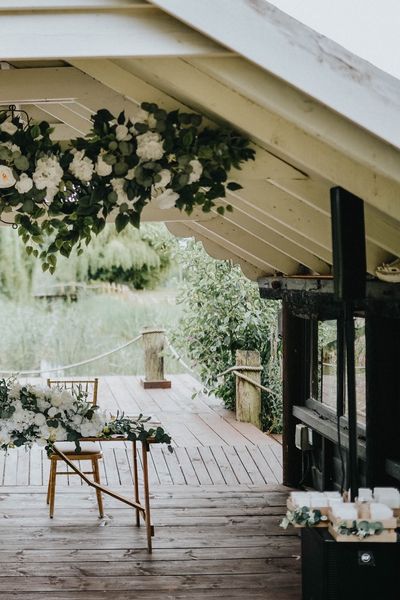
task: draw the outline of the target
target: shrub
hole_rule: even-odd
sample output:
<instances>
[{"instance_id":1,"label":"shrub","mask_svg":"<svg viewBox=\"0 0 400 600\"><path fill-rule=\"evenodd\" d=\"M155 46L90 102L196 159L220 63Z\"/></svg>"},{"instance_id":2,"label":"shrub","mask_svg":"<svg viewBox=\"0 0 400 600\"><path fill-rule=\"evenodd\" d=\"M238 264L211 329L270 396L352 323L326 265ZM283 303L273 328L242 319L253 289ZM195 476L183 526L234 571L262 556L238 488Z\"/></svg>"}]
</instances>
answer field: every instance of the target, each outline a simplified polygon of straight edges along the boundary
<instances>
[{"instance_id":1,"label":"shrub","mask_svg":"<svg viewBox=\"0 0 400 600\"><path fill-rule=\"evenodd\" d=\"M221 381L217 375L235 364L235 354L238 349L260 351L262 368L262 383L271 389L271 393L262 392L262 421L264 429L277 433L281 428L281 345L277 333L277 316L279 304L273 301L268 302L260 298L257 285L247 279L238 267L227 261L217 261L209 257L203 250L200 244L190 244L186 249L183 259L184 284L177 301L183 305L183 315L179 323L178 330L173 339L175 343L190 359L206 389L206 393L213 394L222 399L228 409L235 409L235 376L227 375Z\"/></svg>"}]
</instances>

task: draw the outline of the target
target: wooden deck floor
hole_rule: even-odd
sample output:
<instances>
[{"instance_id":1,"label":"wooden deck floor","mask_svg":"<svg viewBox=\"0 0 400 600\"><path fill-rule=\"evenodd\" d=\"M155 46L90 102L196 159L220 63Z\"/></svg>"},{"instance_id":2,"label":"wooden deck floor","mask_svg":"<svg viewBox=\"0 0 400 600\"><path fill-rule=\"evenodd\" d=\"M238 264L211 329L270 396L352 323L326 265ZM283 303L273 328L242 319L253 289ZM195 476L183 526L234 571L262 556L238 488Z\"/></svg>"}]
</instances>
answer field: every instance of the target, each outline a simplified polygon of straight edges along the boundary
<instances>
[{"instance_id":1,"label":"wooden deck floor","mask_svg":"<svg viewBox=\"0 0 400 600\"><path fill-rule=\"evenodd\" d=\"M160 421L173 437L174 453L170 454L161 446L153 447L150 466L152 519L155 526L152 555L147 554L144 528L136 529L133 511L105 496L105 518L98 519L94 493L75 476L59 478L54 521L49 519L45 496L49 462L40 448L12 450L7 456L0 452L0 598L6 600L99 600L111 597L115 600L138 598L157 600L187 599L194 600L233 599L300 600L299 539L293 530L283 531L278 523L285 510L287 489L281 486L281 448L278 442L250 425L239 423L217 403L200 396L192 398L193 391L200 387L190 376L172 376L172 390L143 391L137 377L103 377L100 382L100 405L114 413L118 410L131 414L145 413ZM106 442L104 446L102 480L125 494L132 494L130 445L119 442Z\"/></svg>"},{"instance_id":2,"label":"wooden deck floor","mask_svg":"<svg viewBox=\"0 0 400 600\"><path fill-rule=\"evenodd\" d=\"M154 446L151 451L150 485L260 485L271 483L280 483L282 479L281 446L275 439L261 432L250 424L236 422L233 413L222 408L221 403L207 398L201 393L193 399L192 394L200 389L199 384L189 375L171 375L172 386L171 390L143 390L138 377L101 377L99 385L99 405L113 414L120 412L149 415L161 423L173 438L174 453L170 454L164 446ZM26 486L45 485L48 479L49 463L44 451L37 447L27 452L22 448L12 450L6 455L0 452L0 485L7 486L13 485ZM130 444L106 442L102 445L104 454L101 477L103 482L111 486L128 486L132 484L132 461ZM75 476L58 478L57 485L80 486L82 481Z\"/></svg>"},{"instance_id":3,"label":"wooden deck floor","mask_svg":"<svg viewBox=\"0 0 400 600\"><path fill-rule=\"evenodd\" d=\"M160 486L152 494L152 506L155 531L153 555L147 554L144 528L137 529L133 523L133 511L106 498L106 518L98 520L93 495L87 488L77 489L65 487L59 493L59 509L53 523L48 518L44 488L3 488L0 495L2 517L0 543L0 597L5 600L97 600L111 597L115 600L138 598L157 600L187 599L196 600L212 600L217 598L279 600L300 600L299 541L293 530L284 531L277 526L284 509L286 491L279 486L249 486L233 486L196 487Z\"/></svg>"}]
</instances>

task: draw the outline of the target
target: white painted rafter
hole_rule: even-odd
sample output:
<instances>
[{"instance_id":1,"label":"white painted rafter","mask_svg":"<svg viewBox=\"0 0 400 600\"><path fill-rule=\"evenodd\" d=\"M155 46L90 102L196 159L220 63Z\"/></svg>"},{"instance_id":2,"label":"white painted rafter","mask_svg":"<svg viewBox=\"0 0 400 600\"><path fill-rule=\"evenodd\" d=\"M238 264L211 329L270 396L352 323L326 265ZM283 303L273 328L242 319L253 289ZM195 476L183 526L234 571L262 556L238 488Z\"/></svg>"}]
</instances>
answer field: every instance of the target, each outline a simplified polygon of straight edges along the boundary
<instances>
[{"instance_id":1,"label":"white painted rafter","mask_svg":"<svg viewBox=\"0 0 400 600\"><path fill-rule=\"evenodd\" d=\"M167 60L132 59L128 61L117 61L120 65L129 61L130 68L139 77L152 84L156 83L167 93L174 93L188 104L200 109L217 119L224 119L237 128L246 132L251 138L291 163L300 165L303 171L312 176L316 175L333 185L339 185L364 199L368 203L395 219L400 221L400 184L376 172L350 157L343 154L319 138L308 133L288 120L261 106L212 77L179 59ZM207 94L203 93L206 88Z\"/></svg>"},{"instance_id":2,"label":"white painted rafter","mask_svg":"<svg viewBox=\"0 0 400 600\"><path fill-rule=\"evenodd\" d=\"M6 2L7 9L0 11L1 37L1 60L64 59L68 57L87 58L122 56L203 56L231 55L232 53L210 39L159 10L146 4L131 2L127 3L110 1L106 3L94 2L71 2L69 6L64 2L42 2L42 8L32 8L33 2Z\"/></svg>"},{"instance_id":3,"label":"white painted rafter","mask_svg":"<svg viewBox=\"0 0 400 600\"><path fill-rule=\"evenodd\" d=\"M244 275L253 281L257 281L259 278L274 273L257 267L230 251L211 240L203 236L197 232L195 233L183 223L167 223L168 230L174 235L178 237L194 237L196 240L201 242L205 250L210 256L219 260L230 260L235 264L239 265Z\"/></svg>"},{"instance_id":4,"label":"white painted rafter","mask_svg":"<svg viewBox=\"0 0 400 600\"><path fill-rule=\"evenodd\" d=\"M205 34L279 78L283 80L396 147L400 147L400 123L398 116L400 105L400 81L380 70L276 8L273 4L265 0L193 0L151 0L151 3Z\"/></svg>"}]
</instances>

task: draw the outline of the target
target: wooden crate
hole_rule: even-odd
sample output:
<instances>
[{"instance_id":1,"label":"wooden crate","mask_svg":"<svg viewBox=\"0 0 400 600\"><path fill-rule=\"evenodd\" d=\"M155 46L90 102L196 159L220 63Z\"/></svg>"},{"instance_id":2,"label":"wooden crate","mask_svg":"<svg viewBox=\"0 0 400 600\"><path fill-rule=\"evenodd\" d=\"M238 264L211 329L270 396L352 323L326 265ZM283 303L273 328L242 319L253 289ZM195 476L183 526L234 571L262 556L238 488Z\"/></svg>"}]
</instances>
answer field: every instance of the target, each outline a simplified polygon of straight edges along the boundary
<instances>
[{"instance_id":1,"label":"wooden crate","mask_svg":"<svg viewBox=\"0 0 400 600\"><path fill-rule=\"evenodd\" d=\"M327 516L328 516L329 507L313 507L313 508L309 510L320 510L321 514ZM289 497L287 500L287 506L288 510L293 511L298 507L294 505ZM311 526L312 527L328 527L329 523L329 521L323 521L325 522L320 522L319 524ZM298 524L293 524L294 527L298 528L302 528L306 527L306 526Z\"/></svg>"},{"instance_id":2,"label":"wooden crate","mask_svg":"<svg viewBox=\"0 0 400 600\"><path fill-rule=\"evenodd\" d=\"M335 519L330 511L328 517L329 519L328 526L328 531L337 542L364 542L393 543L397 542L397 535L395 529L397 526L397 519L394 518L378 521L381 522L384 528L383 532L377 535L371 535L364 538L354 535L340 534L333 528L341 523L345 523L346 526L350 528L353 526L353 520ZM355 520L358 523L363 521L367 521L369 520L360 518Z\"/></svg>"}]
</instances>

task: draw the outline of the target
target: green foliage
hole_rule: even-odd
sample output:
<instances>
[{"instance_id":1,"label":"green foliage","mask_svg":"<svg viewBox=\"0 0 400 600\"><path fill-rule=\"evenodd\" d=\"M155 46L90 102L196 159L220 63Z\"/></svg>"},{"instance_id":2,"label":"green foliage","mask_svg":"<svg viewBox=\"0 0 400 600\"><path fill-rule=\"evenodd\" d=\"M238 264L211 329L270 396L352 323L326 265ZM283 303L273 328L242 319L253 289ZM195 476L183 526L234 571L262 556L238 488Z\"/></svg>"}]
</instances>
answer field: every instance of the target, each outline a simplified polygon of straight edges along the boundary
<instances>
[{"instance_id":1,"label":"green foliage","mask_svg":"<svg viewBox=\"0 0 400 600\"><path fill-rule=\"evenodd\" d=\"M334 527L337 532L342 535L352 536L356 536L362 539L366 538L372 535L380 535L384 530L382 522L377 521L377 522L362 520L357 521L353 519L351 526L349 527L346 521L343 521Z\"/></svg>"},{"instance_id":2,"label":"green foliage","mask_svg":"<svg viewBox=\"0 0 400 600\"><path fill-rule=\"evenodd\" d=\"M182 305L184 312L173 340L191 360L208 392L222 399L228 408L233 409L235 401L235 375L228 375L221 379L216 376L235 364L235 350L259 350L261 357L262 371L262 383L271 389L272 393L262 392L262 418L264 429L277 433L281 428L281 376L280 369L281 345L277 335L277 313L280 305L275 302L268 302L260 299L257 285L251 282L243 276L238 266L234 266L227 261L217 261L206 255L200 244L188 245L184 253L184 271L185 283L178 300Z\"/></svg>"},{"instance_id":3,"label":"green foliage","mask_svg":"<svg viewBox=\"0 0 400 600\"><path fill-rule=\"evenodd\" d=\"M249 147L249 141L231 129L202 127L202 118L199 114L183 113L178 110L167 112L153 103L143 102L139 114L129 118L122 112L117 118L104 108L93 115L93 126L87 137L73 140L70 147L63 149L50 138L51 129L48 123L29 123L25 126L7 111L0 113L0 216L5 212L15 211L19 234L31 253L41 258L44 270L54 271L58 255L69 256L74 246L79 249L102 231L110 214L114 211L117 232L121 231L130 223L138 228L142 210L151 200L161 208L176 207L190 214L196 206L208 213L218 200L226 196L226 189L239 189L241 185L228 180L229 171L254 158L255 151Z\"/></svg>"},{"instance_id":4,"label":"green foliage","mask_svg":"<svg viewBox=\"0 0 400 600\"><path fill-rule=\"evenodd\" d=\"M323 515L319 509L312 509L308 507L304 506L305 507L297 507L296 509L287 511L286 516L281 520L280 527L286 530L289 524L295 525L299 525L303 527L313 527L323 522L328 520L327 516Z\"/></svg>"}]
</instances>

